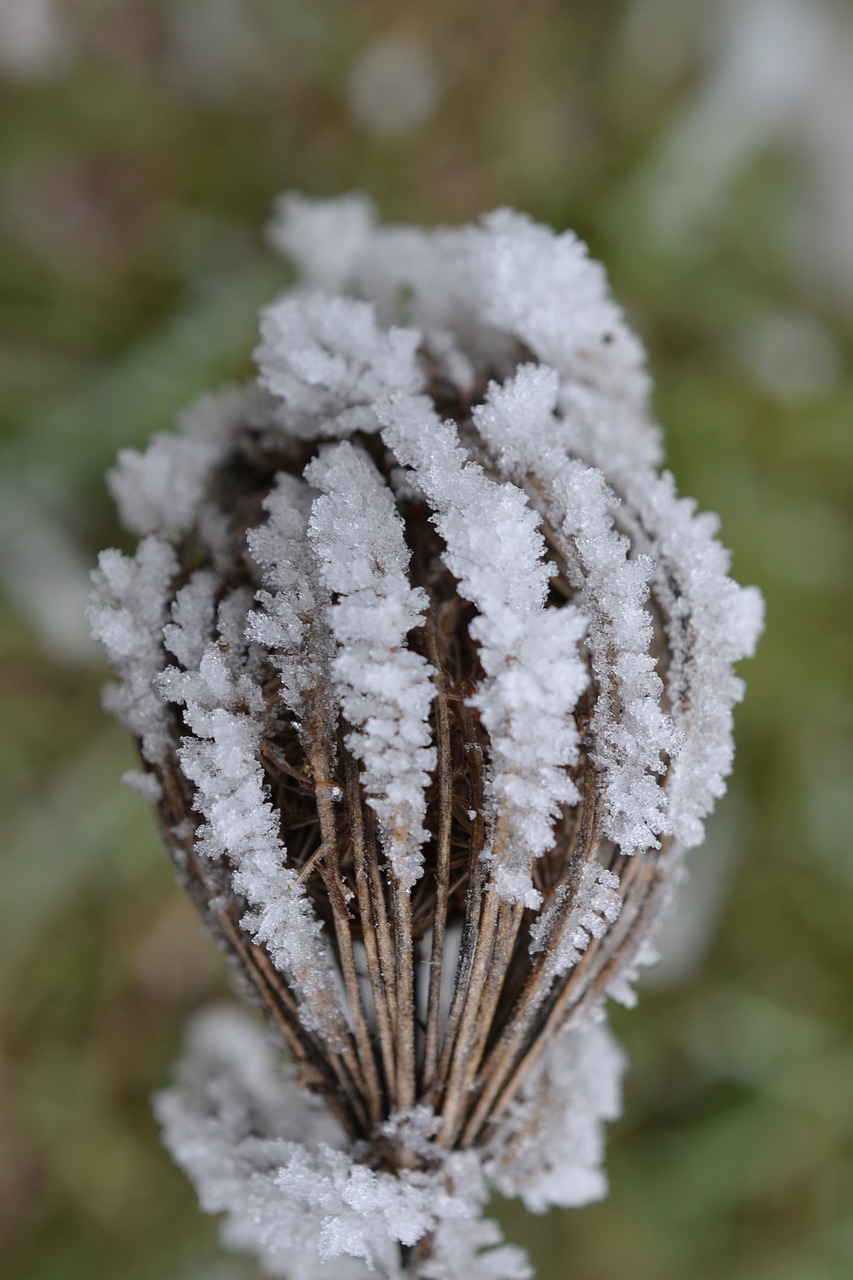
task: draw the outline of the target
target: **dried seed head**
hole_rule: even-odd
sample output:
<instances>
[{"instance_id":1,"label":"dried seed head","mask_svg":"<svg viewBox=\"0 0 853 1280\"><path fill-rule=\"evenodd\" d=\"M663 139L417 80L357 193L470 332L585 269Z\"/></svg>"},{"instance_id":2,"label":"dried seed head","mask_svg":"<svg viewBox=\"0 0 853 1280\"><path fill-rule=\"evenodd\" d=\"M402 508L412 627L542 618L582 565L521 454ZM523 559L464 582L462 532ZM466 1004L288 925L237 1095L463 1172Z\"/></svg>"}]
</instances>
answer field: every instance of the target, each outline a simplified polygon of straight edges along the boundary
<instances>
[{"instance_id":1,"label":"dried seed head","mask_svg":"<svg viewBox=\"0 0 853 1280\"><path fill-rule=\"evenodd\" d=\"M648 411L643 355L582 245L504 209L461 231L377 227L365 201L312 202L291 196L281 201L271 238L296 262L301 283L262 313L257 383L204 399L142 455L125 450L109 480L125 523L143 536L134 559L103 553L90 617L120 678L107 699L139 742L145 769L135 780L157 806L164 838L181 878L290 1052L292 1079L236 1014L217 1012L197 1024L177 1085L157 1102L169 1146L197 1183L205 1209L227 1212L232 1241L257 1248L271 1274L311 1276L318 1261L350 1254L337 1274L506 1277L529 1275L526 1262L479 1217L489 1182L535 1209L602 1196L602 1122L618 1113L621 1058L602 1022L605 996L627 1000L677 869L679 848L695 844L731 764L731 709L743 692L731 664L751 652L761 626L760 596L731 582L714 520L676 497Z\"/></svg>"}]
</instances>

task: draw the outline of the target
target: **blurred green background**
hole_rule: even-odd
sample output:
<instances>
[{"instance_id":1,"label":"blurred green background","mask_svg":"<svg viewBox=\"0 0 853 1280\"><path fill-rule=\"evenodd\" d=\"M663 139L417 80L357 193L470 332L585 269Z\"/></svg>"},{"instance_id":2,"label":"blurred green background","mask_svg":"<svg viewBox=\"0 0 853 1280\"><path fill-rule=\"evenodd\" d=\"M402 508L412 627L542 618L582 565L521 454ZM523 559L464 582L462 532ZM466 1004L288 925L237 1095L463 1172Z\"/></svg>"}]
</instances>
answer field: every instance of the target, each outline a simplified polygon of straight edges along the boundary
<instances>
[{"instance_id":1,"label":"blurred green background","mask_svg":"<svg viewBox=\"0 0 853 1280\"><path fill-rule=\"evenodd\" d=\"M759 583L767 598L768 625L737 720L737 774L692 865L692 878L637 1010L612 1015L631 1058L624 1118L609 1133L610 1198L601 1205L538 1219L499 1205L509 1236L529 1247L543 1280L841 1280L853 1276L853 700L851 696L851 532L853 528L853 11L830 0L553 0L407 3L309 0L0 0L0 283L0 525L2 733L0 1271L15 1280L252 1280L252 1261L219 1254L215 1230L159 1144L148 1096L166 1080L188 1011L228 990L222 963L175 888L145 803L118 782L134 753L97 705L103 671L82 619L89 567L101 545L125 544L102 479L118 446L142 443L199 390L250 373L256 309L288 280L261 233L277 191L368 191L389 219L456 222L506 203L586 238L647 345L679 488L720 513L739 581Z\"/></svg>"}]
</instances>

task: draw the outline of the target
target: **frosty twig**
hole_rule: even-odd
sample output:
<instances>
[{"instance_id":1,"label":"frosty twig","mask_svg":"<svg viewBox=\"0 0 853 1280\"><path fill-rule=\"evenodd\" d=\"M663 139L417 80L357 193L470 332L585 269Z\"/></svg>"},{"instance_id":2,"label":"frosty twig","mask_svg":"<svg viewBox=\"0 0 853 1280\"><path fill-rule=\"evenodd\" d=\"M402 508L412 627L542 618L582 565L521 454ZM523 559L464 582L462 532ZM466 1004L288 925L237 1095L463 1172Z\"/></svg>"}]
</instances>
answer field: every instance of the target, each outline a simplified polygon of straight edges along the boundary
<instances>
[{"instance_id":1,"label":"frosty twig","mask_svg":"<svg viewBox=\"0 0 853 1280\"><path fill-rule=\"evenodd\" d=\"M730 581L715 527L660 474L659 432L649 420L643 356L582 245L504 209L463 230L382 228L358 198L324 204L285 198L272 235L301 271L301 283L262 313L258 382L208 398L142 455L124 450L110 481L126 524L143 536L134 558L105 551L95 578L92 624L120 677L107 699L138 741L145 770L135 781L154 803L179 875L289 1052L290 1072L248 1024L220 1010L197 1023L175 1086L157 1101L167 1143L198 1186L204 1208L227 1214L227 1238L257 1250L270 1274L309 1277L333 1257L342 1277L415 1275L424 1280L521 1280L530 1267L481 1214L490 1184L538 1209L602 1196L603 1122L617 1113L622 1058L602 1022L605 996L625 999L673 884L681 845L694 845L730 765L732 707L743 691L731 664L751 651L760 628L760 597Z\"/></svg>"}]
</instances>

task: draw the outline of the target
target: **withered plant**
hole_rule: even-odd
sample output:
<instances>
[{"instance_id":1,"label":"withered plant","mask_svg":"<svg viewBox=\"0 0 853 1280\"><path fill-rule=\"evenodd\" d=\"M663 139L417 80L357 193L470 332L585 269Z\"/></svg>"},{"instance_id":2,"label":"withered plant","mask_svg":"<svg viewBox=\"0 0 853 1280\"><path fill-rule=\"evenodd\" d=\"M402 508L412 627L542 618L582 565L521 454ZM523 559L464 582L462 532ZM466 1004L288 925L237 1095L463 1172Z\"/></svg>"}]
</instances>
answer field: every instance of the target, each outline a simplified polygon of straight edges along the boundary
<instances>
[{"instance_id":1,"label":"withered plant","mask_svg":"<svg viewBox=\"0 0 853 1280\"><path fill-rule=\"evenodd\" d=\"M91 620L121 679L107 699L139 741L145 769L134 781L153 802L178 875L276 1033L283 1058L242 1015L218 1009L196 1022L176 1085L157 1100L168 1146L196 1182L204 1209L226 1213L230 1243L257 1249L269 1273L301 1277L379 1273L428 1280L529 1276L528 1262L480 1214L491 1185L537 1209L584 1203L604 1194L602 1122L618 1113L621 1056L603 1022L606 995L626 1001L678 872L681 848L695 844L731 764L731 712L742 691L731 664L751 651L760 627L760 597L732 583L713 519L676 497L648 411L643 355L580 243L503 210L462 231L377 227L365 201L318 202L283 200L272 236L297 264L301 283L262 313L258 383L206 398L143 454L124 451L110 480L125 523L142 536L135 558L102 554Z\"/></svg>"}]
</instances>

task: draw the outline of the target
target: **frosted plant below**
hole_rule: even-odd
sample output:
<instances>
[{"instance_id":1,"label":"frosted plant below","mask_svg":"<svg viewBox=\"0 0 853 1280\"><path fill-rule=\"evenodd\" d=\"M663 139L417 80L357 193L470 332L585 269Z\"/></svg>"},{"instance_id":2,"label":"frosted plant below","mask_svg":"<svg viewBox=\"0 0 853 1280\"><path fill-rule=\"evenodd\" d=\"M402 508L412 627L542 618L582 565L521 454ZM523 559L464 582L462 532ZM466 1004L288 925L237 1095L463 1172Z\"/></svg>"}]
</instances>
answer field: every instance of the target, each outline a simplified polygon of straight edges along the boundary
<instances>
[{"instance_id":1,"label":"frosted plant below","mask_svg":"<svg viewBox=\"0 0 853 1280\"><path fill-rule=\"evenodd\" d=\"M649 413L643 354L580 242L502 210L463 230L378 227L367 201L314 202L290 195L280 202L271 238L295 263L300 283L262 313L257 382L208 397L142 454L124 450L109 480L126 525L143 536L135 557L102 554L90 619L119 677L107 700L139 742L144 769L131 779L153 802L177 872L274 1033L268 1041L246 1015L216 1010L194 1023L175 1085L156 1101L167 1145L196 1184L203 1209L225 1215L224 1240L256 1251L269 1275L517 1280L531 1274L528 1262L481 1213L492 1187L538 1211L604 1196L603 1123L618 1114L622 1057L604 1022L607 995L628 1002L687 845L696 845L732 762L732 710L743 691L731 665L751 652L762 624L760 596L731 582L714 520L676 496Z\"/></svg>"}]
</instances>

